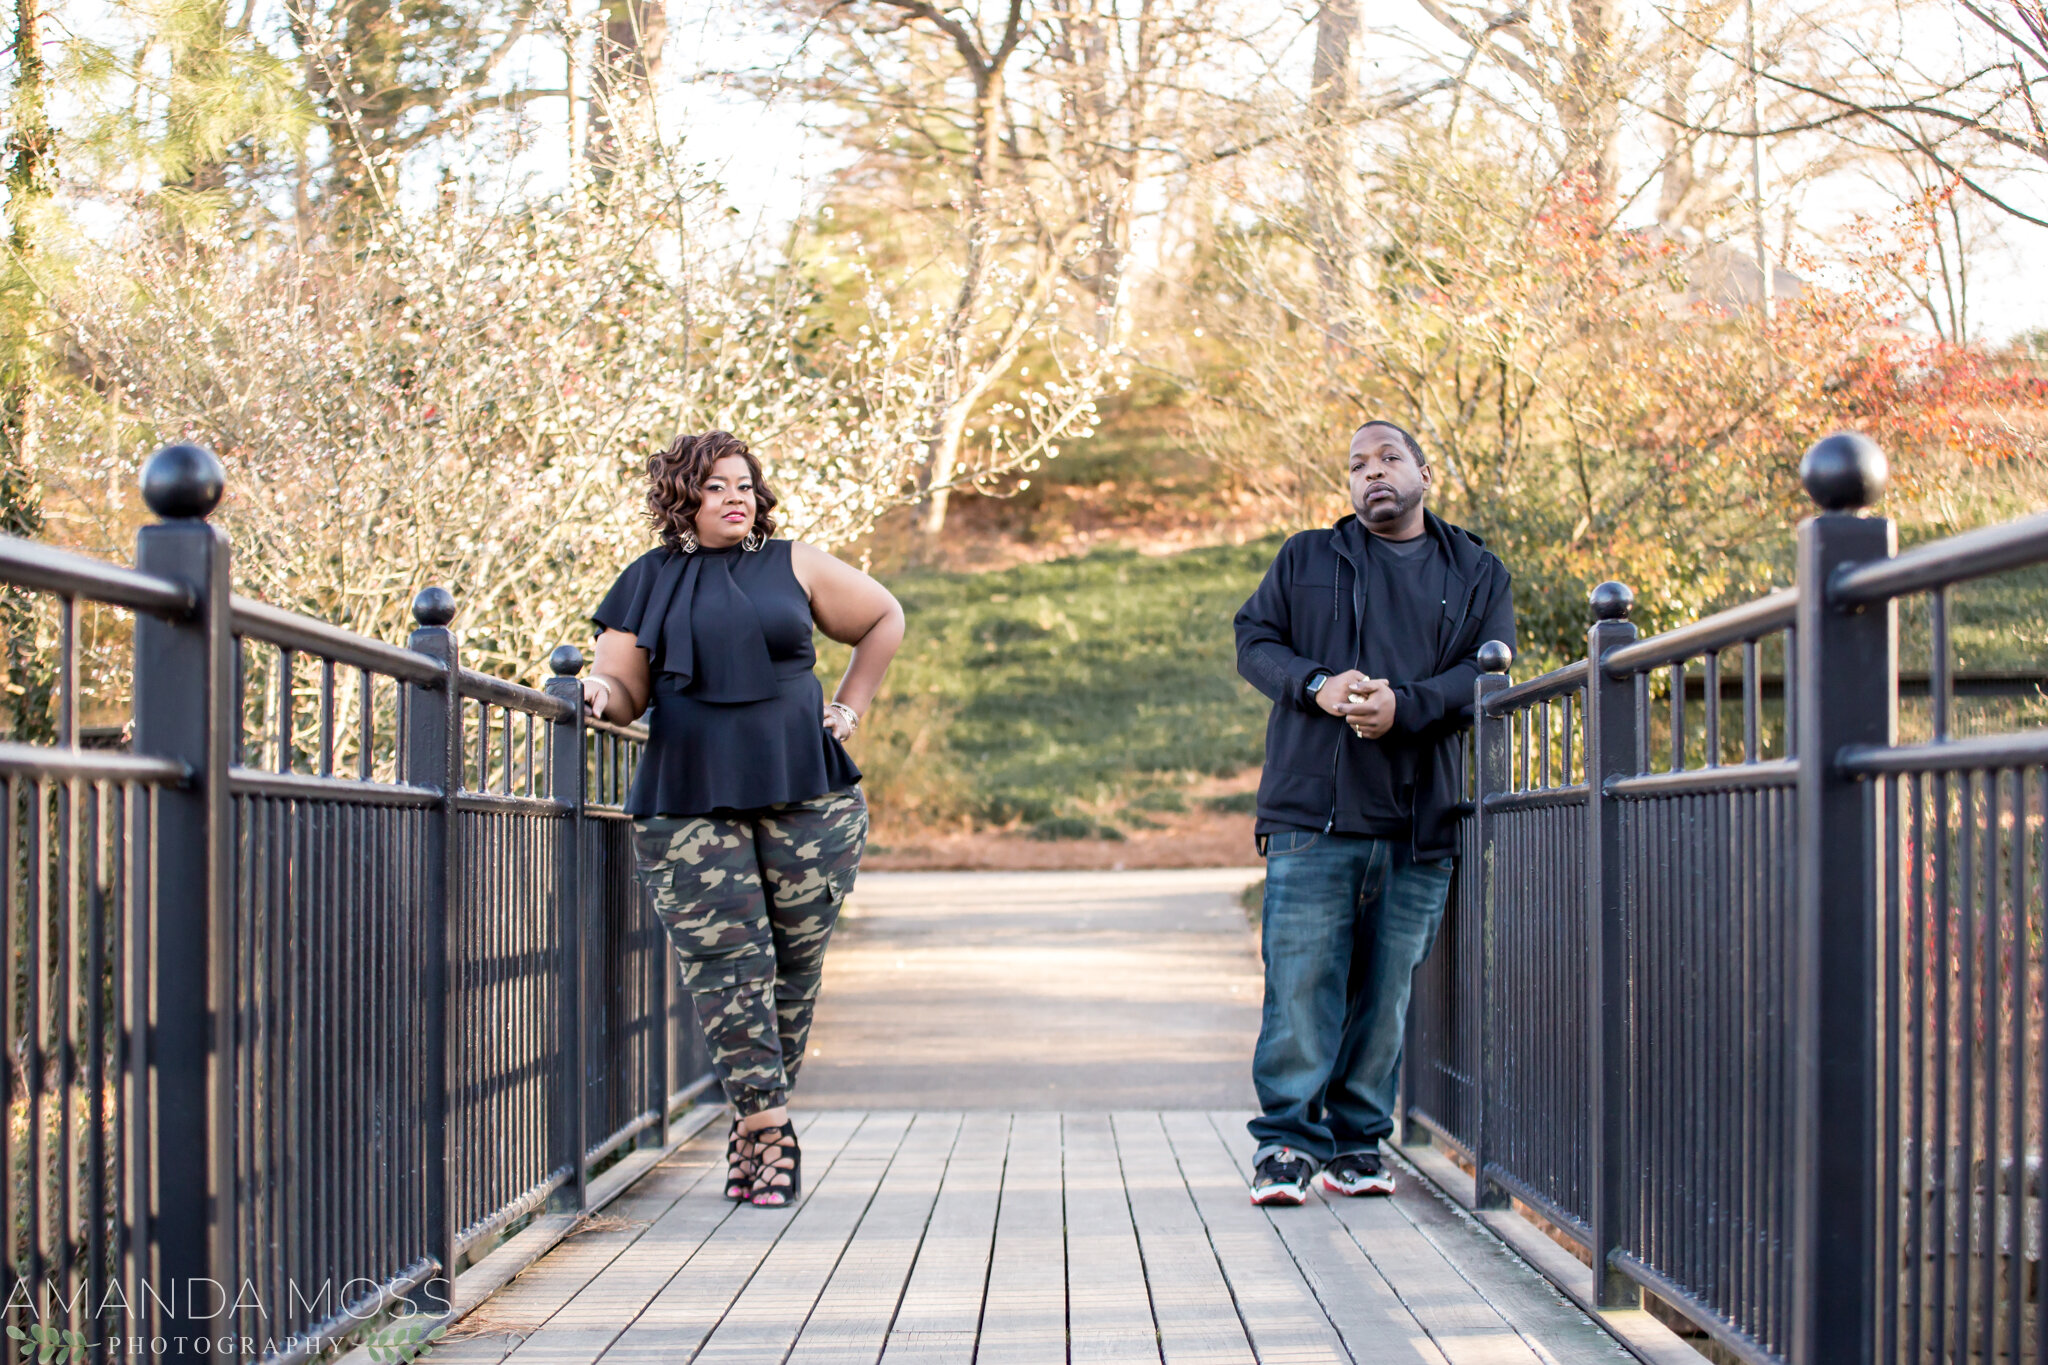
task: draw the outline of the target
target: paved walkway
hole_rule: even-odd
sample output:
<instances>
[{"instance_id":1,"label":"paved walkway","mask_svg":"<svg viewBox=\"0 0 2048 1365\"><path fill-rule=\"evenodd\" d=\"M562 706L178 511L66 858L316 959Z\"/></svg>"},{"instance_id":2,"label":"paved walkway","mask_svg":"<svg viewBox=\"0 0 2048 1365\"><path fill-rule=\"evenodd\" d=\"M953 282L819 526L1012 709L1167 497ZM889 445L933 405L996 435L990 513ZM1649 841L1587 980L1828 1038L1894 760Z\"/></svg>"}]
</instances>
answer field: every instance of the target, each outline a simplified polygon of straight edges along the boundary
<instances>
[{"instance_id":1,"label":"paved walkway","mask_svg":"<svg viewBox=\"0 0 2048 1365\"><path fill-rule=\"evenodd\" d=\"M1338 1200L1264 1212L1245 1197L1251 1147L1242 1109L1212 1100L1243 1095L1257 1001L1258 970L1234 895L1247 873L1177 872L1117 874L901 874L863 879L859 911L833 949L817 1046L798 1092L806 1195L793 1210L734 1206L721 1197L723 1122L713 1122L462 1322L431 1358L453 1362L821 1362L1104 1363L1427 1362L1431 1365L1576 1365L1627 1360L1621 1348L1488 1233L1404 1166L1395 1199ZM859 1086L874 1086L878 1103L852 1103Z\"/></svg>"},{"instance_id":2,"label":"paved walkway","mask_svg":"<svg viewBox=\"0 0 2048 1365\"><path fill-rule=\"evenodd\" d=\"M1256 945L1237 897L1262 868L1111 872L869 873L861 876L828 952L819 1012L795 1098L807 1107L996 1109L1243 1108L1255 1106L1249 1064L1258 1026L1262 979Z\"/></svg>"}]
</instances>

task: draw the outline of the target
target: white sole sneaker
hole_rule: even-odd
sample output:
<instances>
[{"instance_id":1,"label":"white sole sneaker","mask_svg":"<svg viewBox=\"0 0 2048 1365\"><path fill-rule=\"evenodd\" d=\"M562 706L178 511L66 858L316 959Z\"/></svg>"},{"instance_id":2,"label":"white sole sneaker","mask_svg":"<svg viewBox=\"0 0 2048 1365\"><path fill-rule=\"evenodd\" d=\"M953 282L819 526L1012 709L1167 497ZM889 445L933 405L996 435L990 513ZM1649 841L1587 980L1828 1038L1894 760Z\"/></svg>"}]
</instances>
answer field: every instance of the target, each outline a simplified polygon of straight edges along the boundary
<instances>
[{"instance_id":1,"label":"white sole sneaker","mask_svg":"<svg viewBox=\"0 0 2048 1365\"><path fill-rule=\"evenodd\" d=\"M1307 1189L1303 1183L1286 1183L1253 1188L1250 1194L1251 1204L1258 1206L1300 1206L1307 1201Z\"/></svg>"},{"instance_id":2,"label":"white sole sneaker","mask_svg":"<svg viewBox=\"0 0 2048 1365\"><path fill-rule=\"evenodd\" d=\"M1393 1174L1383 1169L1379 1175L1364 1177L1355 1182L1347 1183L1338 1180L1327 1170L1320 1172L1316 1178L1317 1187L1325 1194L1347 1197L1392 1195L1396 1189Z\"/></svg>"}]
</instances>

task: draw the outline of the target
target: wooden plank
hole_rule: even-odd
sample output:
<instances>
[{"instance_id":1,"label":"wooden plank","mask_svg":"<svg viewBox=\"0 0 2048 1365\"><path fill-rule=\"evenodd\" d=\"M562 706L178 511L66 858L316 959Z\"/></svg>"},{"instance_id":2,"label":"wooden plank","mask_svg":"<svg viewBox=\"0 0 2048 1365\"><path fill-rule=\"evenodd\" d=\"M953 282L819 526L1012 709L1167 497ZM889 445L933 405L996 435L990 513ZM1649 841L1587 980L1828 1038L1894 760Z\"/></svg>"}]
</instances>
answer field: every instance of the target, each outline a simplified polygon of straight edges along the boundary
<instances>
[{"instance_id":1,"label":"wooden plank","mask_svg":"<svg viewBox=\"0 0 2048 1365\"><path fill-rule=\"evenodd\" d=\"M962 1116L957 1113L922 1113L917 1115L878 1191L800 1335L788 1365L874 1365L880 1357L905 1290L961 1128Z\"/></svg>"},{"instance_id":2,"label":"wooden plank","mask_svg":"<svg viewBox=\"0 0 2048 1365\"><path fill-rule=\"evenodd\" d=\"M1382 1197L1337 1198L1326 1201L1326 1205L1452 1365L1535 1365L1540 1359L1525 1341L1396 1206L1396 1200ZM1219 1132L1242 1131L1243 1114L1216 1114ZM1236 1145L1247 1162L1254 1145L1248 1134Z\"/></svg>"},{"instance_id":3,"label":"wooden plank","mask_svg":"<svg viewBox=\"0 0 2048 1365\"><path fill-rule=\"evenodd\" d=\"M678 1229L689 1252L604 1354L605 1361L640 1365L670 1365L690 1359L716 1327L775 1244L829 1173L832 1163L866 1116L858 1111L827 1111L798 1124L806 1170L806 1187L796 1205L775 1209L731 1204L723 1198L723 1186L707 1182L682 1205L699 1204L704 1221L713 1224L690 1246L701 1225ZM643 1237L634 1250L649 1246L653 1239ZM649 1268L657 1272L665 1268L658 1263Z\"/></svg>"},{"instance_id":4,"label":"wooden plank","mask_svg":"<svg viewBox=\"0 0 2048 1365\"><path fill-rule=\"evenodd\" d=\"M1051 1113L1024 1113L1013 1117L983 1320L976 1357L977 1365L1063 1365L1067 1358L1064 1227L1059 1115Z\"/></svg>"},{"instance_id":5,"label":"wooden plank","mask_svg":"<svg viewBox=\"0 0 2048 1365\"><path fill-rule=\"evenodd\" d=\"M811 1193L744 1290L719 1323L695 1359L702 1365L748 1365L784 1359L796 1340L874 1196L909 1127L912 1115L901 1112L870 1115Z\"/></svg>"},{"instance_id":6,"label":"wooden plank","mask_svg":"<svg viewBox=\"0 0 2048 1365\"><path fill-rule=\"evenodd\" d=\"M1206 1229L1188 1191L1157 1113L1116 1113L1113 1127L1135 1229L1138 1237L1165 1365L1257 1365Z\"/></svg>"},{"instance_id":7,"label":"wooden plank","mask_svg":"<svg viewBox=\"0 0 2048 1365\"><path fill-rule=\"evenodd\" d=\"M1300 1208L1273 1207L1264 1211L1307 1283L1355 1359L1420 1365L1445 1365L1445 1355L1319 1195ZM1236 1116L1217 1115L1212 1119L1240 1177L1249 1183L1256 1143Z\"/></svg>"},{"instance_id":8,"label":"wooden plank","mask_svg":"<svg viewBox=\"0 0 2048 1365\"><path fill-rule=\"evenodd\" d=\"M1350 1365L1351 1358L1264 1212L1250 1203L1247 1185L1206 1114L1195 1112L1168 1112L1162 1119L1186 1184L1207 1229L1258 1360L1264 1365L1306 1363Z\"/></svg>"},{"instance_id":9,"label":"wooden plank","mask_svg":"<svg viewBox=\"0 0 2048 1365\"><path fill-rule=\"evenodd\" d=\"M702 1131L718 1113L714 1107L700 1104L670 1124L668 1146L636 1152L589 1185L590 1214L542 1214L458 1277L452 1302L453 1324L436 1353L452 1360L486 1363L502 1360L559 1307L542 1289L549 1256L565 1238L591 1235L590 1220L601 1218L611 1225L641 1223L659 1215L662 1199L680 1196L669 1184L675 1172L702 1172ZM362 1346L342 1357L348 1365L371 1365L369 1347ZM608 1204L629 1197L655 1201L627 1211ZM522 1299L506 1299L501 1292L518 1279ZM555 1282L565 1294L575 1292L576 1275Z\"/></svg>"},{"instance_id":10,"label":"wooden plank","mask_svg":"<svg viewBox=\"0 0 2048 1365\"><path fill-rule=\"evenodd\" d=\"M1106 1115L1062 1115L1063 1189L1066 1229L1067 1312L1072 1365L1160 1365L1161 1353L1130 1208L1110 1122Z\"/></svg>"},{"instance_id":11,"label":"wooden plank","mask_svg":"<svg viewBox=\"0 0 2048 1365\"><path fill-rule=\"evenodd\" d=\"M1643 1308L1597 1308L1592 1301L1591 1270L1532 1223L1509 1209L1472 1214L1473 1179L1437 1147L1418 1144L1400 1148L1400 1156L1457 1209L1475 1218L1570 1299L1580 1312L1588 1315L1646 1365L1698 1365L1699 1352ZM1501 1309L1527 1337L1531 1335L1531 1319L1505 1302ZM1449 1238L1439 1239L1440 1247L1449 1245Z\"/></svg>"},{"instance_id":12,"label":"wooden plank","mask_svg":"<svg viewBox=\"0 0 2048 1365\"><path fill-rule=\"evenodd\" d=\"M651 1170L641 1181L597 1214L572 1225L560 1242L457 1324L433 1352L435 1358L475 1365L498 1361L516 1353L573 1313L572 1306L631 1245L709 1175L715 1160L722 1160L723 1147L700 1136Z\"/></svg>"},{"instance_id":13,"label":"wooden plank","mask_svg":"<svg viewBox=\"0 0 2048 1365\"><path fill-rule=\"evenodd\" d=\"M982 1314L1010 1127L1008 1114L977 1113L966 1116L885 1349L884 1362L926 1362L949 1365L972 1358Z\"/></svg>"}]
</instances>

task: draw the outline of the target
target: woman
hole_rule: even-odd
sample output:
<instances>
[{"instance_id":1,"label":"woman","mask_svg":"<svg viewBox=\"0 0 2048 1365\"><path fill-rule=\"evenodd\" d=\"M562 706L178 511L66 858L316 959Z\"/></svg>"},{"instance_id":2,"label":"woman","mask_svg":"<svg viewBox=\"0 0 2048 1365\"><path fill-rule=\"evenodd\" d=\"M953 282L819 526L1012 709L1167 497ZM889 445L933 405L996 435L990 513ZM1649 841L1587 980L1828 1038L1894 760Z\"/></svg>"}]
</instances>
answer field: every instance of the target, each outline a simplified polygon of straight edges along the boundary
<instances>
[{"instance_id":1,"label":"woman","mask_svg":"<svg viewBox=\"0 0 2048 1365\"><path fill-rule=\"evenodd\" d=\"M735 1117L729 1137L727 1197L769 1207L793 1203L800 1192L800 1153L785 1101L803 1056L827 940L856 872L868 827L859 771L842 747L875 695L903 636L904 614L892 595L867 575L811 545L773 538L775 501L755 456L733 435L717 431L683 436L649 461L648 511L662 545L628 565L595 611L597 665L582 687L591 714L628 724L652 703L649 738L624 808L634 819L636 863L679 955L713 1065ZM833 700L827 703L814 673L813 627L855 649Z\"/></svg>"}]
</instances>

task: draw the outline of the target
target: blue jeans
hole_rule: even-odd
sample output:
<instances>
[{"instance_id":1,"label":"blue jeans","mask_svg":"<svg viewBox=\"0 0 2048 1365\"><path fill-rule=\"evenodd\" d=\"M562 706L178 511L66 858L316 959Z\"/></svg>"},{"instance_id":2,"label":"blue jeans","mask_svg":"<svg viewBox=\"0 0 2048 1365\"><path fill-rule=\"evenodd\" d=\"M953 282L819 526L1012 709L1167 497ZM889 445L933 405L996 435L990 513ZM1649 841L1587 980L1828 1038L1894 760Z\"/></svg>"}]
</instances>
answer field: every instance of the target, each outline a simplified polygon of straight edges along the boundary
<instances>
[{"instance_id":1,"label":"blue jeans","mask_svg":"<svg viewBox=\"0 0 2048 1365\"><path fill-rule=\"evenodd\" d=\"M1336 834L1284 831L1269 836L1261 928L1265 984L1262 1024L1253 1062L1255 1087L1263 1112L1248 1125L1261 1157L1283 1145L1324 1163L1344 1154L1373 1151L1390 1132L1413 972L1427 954L1441 922L1451 878L1451 860L1417 861L1404 844Z\"/></svg>"}]
</instances>

